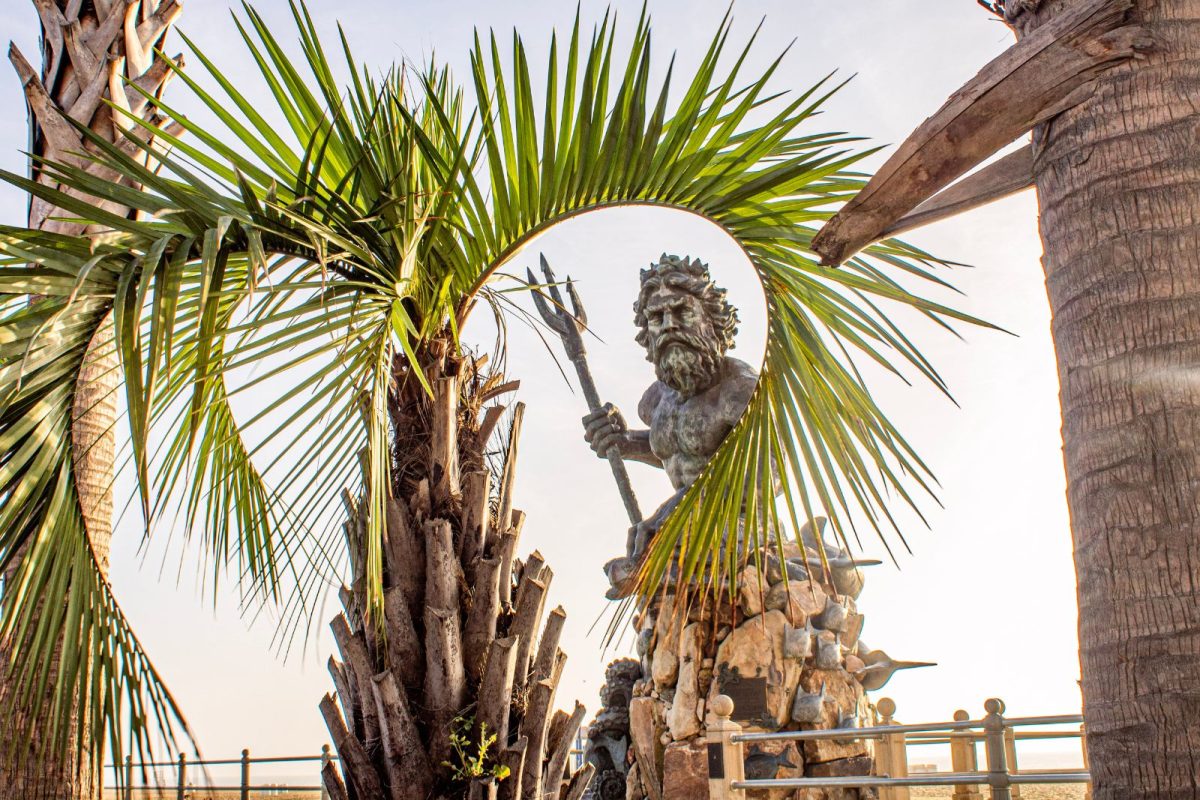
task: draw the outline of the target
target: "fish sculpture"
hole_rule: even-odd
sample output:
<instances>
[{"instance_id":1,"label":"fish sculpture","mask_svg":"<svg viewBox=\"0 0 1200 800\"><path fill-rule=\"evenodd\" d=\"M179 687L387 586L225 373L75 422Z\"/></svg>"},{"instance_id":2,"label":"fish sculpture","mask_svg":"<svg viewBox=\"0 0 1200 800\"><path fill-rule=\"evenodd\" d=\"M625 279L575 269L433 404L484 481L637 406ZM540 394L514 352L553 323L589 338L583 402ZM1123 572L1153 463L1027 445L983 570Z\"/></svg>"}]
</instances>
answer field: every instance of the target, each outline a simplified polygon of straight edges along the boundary
<instances>
[{"instance_id":1,"label":"fish sculpture","mask_svg":"<svg viewBox=\"0 0 1200 800\"><path fill-rule=\"evenodd\" d=\"M783 767L796 768L796 765L787 760L786 754L773 754L765 752L756 752L751 754L744 759L744 775L747 780L768 780L777 777L779 769Z\"/></svg>"},{"instance_id":2,"label":"fish sculpture","mask_svg":"<svg viewBox=\"0 0 1200 800\"><path fill-rule=\"evenodd\" d=\"M842 632L848 620L849 612L845 605L844 605L831 596L827 601L826 606L818 617L817 623L822 629L834 632Z\"/></svg>"},{"instance_id":3,"label":"fish sculpture","mask_svg":"<svg viewBox=\"0 0 1200 800\"><path fill-rule=\"evenodd\" d=\"M806 621L805 627L799 628L788 626L784 629L783 654L785 658L796 659L804 659L812 656L812 641L816 632L810 621Z\"/></svg>"},{"instance_id":4,"label":"fish sculpture","mask_svg":"<svg viewBox=\"0 0 1200 800\"><path fill-rule=\"evenodd\" d=\"M818 635L817 644L817 650L813 665L818 669L827 670L834 670L842 667L842 658L844 649L834 633L823 631Z\"/></svg>"},{"instance_id":5,"label":"fish sculpture","mask_svg":"<svg viewBox=\"0 0 1200 800\"><path fill-rule=\"evenodd\" d=\"M791 716L792 721L798 723L818 723L822 717L824 703L827 699L827 692L823 682L819 692L814 693L797 692L792 705Z\"/></svg>"}]
</instances>

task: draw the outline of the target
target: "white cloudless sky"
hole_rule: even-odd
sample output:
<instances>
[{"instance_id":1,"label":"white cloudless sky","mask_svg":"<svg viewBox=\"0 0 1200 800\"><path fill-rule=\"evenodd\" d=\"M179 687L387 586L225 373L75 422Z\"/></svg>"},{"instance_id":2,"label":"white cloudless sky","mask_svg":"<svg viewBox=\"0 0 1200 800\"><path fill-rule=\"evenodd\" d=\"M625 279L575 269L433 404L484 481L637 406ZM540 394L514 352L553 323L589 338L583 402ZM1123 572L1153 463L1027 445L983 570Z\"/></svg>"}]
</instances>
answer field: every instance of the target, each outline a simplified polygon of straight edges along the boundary
<instances>
[{"instance_id":1,"label":"white cloudless sky","mask_svg":"<svg viewBox=\"0 0 1200 800\"><path fill-rule=\"evenodd\" d=\"M986 696L1002 696L1013 714L1060 713L1079 709L1075 585L1065 501L1057 385L1037 233L1035 196L1029 192L909 234L906 239L942 257L971 265L948 273L962 297L939 296L1013 334L961 327L961 340L929 325L914 325L913 338L945 376L958 406L923 383L873 376L871 389L940 479L939 500L922 505L929 526L902 512L910 552L871 570L858 608L868 617L863 638L897 658L936 661L940 666L900 674L875 697L892 696L904 721L947 719L957 707L978 713ZM184 550L143 546L139 523L125 520L114 540L112 579L118 597L211 757L231 757L247 746L256 755L316 753L327 738L316 704L331 685L324 664L333 647L323 623L283 661L270 648L275 626L268 614L251 624L240 616L232 593L204 594L189 568L199 557ZM883 0L738 0L731 43L743 42L764 18L747 75L793 44L774 85L802 91L832 70L852 79L807 129L848 131L886 148L867 162L872 167L978 69L1012 42L1008 31L971 0L945 0L919 5ZM603 562L622 551L627 523L605 463L592 456L581 439L582 398L565 384L539 341L519 324L510 328L509 374L523 381L519 396L528 404L516 503L529 514L521 550L540 549L555 572L550 601L568 610L563 646L570 655L558 703L577 697L595 712L605 662L631 648L602 651L604 622L589 630L605 611ZM764 337L762 294L739 248L706 221L664 210L626 209L594 213L558 226L539 239L512 266L522 270L544 252L558 271L575 276L599 340L588 347L600 393L635 417L636 401L654 375L633 338L631 307L640 269L664 251L703 257L743 312L737 355L753 363L761 359ZM545 61L551 29L568 30L576 4L564 2L385 2L381 0L310 0L313 16L331 43L340 21L360 60L382 67L399 59L421 64L434 54L464 80L473 27L496 29L505 43L514 25L523 33L533 64ZM727 8L725 2L650 1L658 68L677 50L676 76L689 76ZM247 95L269 101L229 19L227 0L188 0L179 26L228 72ZM0 76L0 167L22 173L27 135L18 81ZM3 0L0 25L33 61L36 57L36 16L31 3ZM670 492L664 476L647 466L630 467L643 508L652 508ZM280 37L294 40L286 2L265 0L257 5ZM26 201L17 190L0 187L0 221L22 224ZM632 30L641 2L616 2L623 32ZM601 18L605 5L587 0L580 10L587 29ZM194 109L181 83L169 95L183 109ZM864 538L865 555L886 558L879 542ZM467 332L491 342L483 325Z\"/></svg>"}]
</instances>

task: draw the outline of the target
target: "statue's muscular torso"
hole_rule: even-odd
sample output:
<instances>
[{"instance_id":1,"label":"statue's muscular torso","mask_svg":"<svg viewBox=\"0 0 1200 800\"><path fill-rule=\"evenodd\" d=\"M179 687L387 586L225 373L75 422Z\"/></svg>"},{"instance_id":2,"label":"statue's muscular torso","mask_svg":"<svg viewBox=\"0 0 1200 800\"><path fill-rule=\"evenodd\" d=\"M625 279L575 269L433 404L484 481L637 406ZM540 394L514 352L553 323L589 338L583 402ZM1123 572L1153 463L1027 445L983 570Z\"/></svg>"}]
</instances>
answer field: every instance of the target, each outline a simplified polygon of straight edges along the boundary
<instances>
[{"instance_id":1,"label":"statue's muscular torso","mask_svg":"<svg viewBox=\"0 0 1200 800\"><path fill-rule=\"evenodd\" d=\"M727 356L723 359L721 380L705 391L687 399L659 380L651 385L643 395L638 408L639 417L649 426L649 431L631 432L636 438L640 434L648 438L649 450L666 472L674 488L681 489L691 484L698 476L747 407L758 378L756 371L748 364L738 359Z\"/></svg>"}]
</instances>

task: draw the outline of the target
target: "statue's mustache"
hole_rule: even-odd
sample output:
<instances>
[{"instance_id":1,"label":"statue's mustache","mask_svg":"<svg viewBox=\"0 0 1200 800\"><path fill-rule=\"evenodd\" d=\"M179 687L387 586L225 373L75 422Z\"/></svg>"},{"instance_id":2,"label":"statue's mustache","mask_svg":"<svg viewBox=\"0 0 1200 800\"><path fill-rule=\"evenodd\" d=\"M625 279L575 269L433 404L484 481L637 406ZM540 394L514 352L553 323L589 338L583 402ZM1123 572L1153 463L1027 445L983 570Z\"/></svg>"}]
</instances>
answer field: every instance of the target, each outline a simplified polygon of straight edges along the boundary
<instances>
[{"instance_id":1,"label":"statue's mustache","mask_svg":"<svg viewBox=\"0 0 1200 800\"><path fill-rule=\"evenodd\" d=\"M707 341L702 337L687 331L674 331L661 335L654 343L655 354L662 353L668 346L677 345L700 351L707 349Z\"/></svg>"}]
</instances>

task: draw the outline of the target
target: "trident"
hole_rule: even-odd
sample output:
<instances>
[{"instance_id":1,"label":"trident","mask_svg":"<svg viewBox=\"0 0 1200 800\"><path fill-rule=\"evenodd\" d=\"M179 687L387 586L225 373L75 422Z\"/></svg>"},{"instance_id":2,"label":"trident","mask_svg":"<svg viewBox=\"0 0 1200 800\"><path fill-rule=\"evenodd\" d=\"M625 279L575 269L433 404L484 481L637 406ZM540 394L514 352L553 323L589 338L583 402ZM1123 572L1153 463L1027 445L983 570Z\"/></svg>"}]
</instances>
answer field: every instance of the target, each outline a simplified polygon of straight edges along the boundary
<instances>
[{"instance_id":1,"label":"trident","mask_svg":"<svg viewBox=\"0 0 1200 800\"><path fill-rule=\"evenodd\" d=\"M587 363L582 334L586 327L587 316L570 277L567 277L566 288L571 302L572 312L566 309L556 283L554 274L544 256L540 254L541 269L546 279L546 284L539 284L533 272L527 268L528 283L533 292L535 305L547 325L562 338L567 357L575 367L589 410L595 412L601 410L601 402ZM642 516L621 455L617 446L607 449L606 456L631 523L635 525L642 521ZM554 309L547 301L543 290L548 290Z\"/></svg>"}]
</instances>

